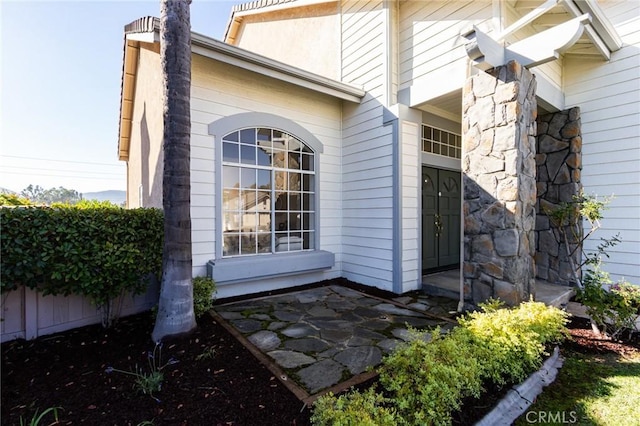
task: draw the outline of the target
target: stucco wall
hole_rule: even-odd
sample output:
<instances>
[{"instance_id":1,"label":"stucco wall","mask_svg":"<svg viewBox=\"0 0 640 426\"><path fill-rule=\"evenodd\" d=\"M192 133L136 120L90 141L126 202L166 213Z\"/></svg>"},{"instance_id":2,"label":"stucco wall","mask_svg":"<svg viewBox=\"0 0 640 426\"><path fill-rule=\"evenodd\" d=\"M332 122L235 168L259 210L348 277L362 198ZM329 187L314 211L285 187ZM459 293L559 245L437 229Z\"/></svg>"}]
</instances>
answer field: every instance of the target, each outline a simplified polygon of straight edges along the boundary
<instances>
[{"instance_id":1,"label":"stucco wall","mask_svg":"<svg viewBox=\"0 0 640 426\"><path fill-rule=\"evenodd\" d=\"M131 208L142 207L162 207L162 140L163 130L162 107L162 79L158 46L141 43L136 80L134 110L132 121L132 129L129 156L127 164L127 207Z\"/></svg>"},{"instance_id":2,"label":"stucco wall","mask_svg":"<svg viewBox=\"0 0 640 426\"><path fill-rule=\"evenodd\" d=\"M338 2L327 3L244 16L236 40L236 45L243 48L309 71L334 79L340 79L340 17L338 13Z\"/></svg>"}]
</instances>

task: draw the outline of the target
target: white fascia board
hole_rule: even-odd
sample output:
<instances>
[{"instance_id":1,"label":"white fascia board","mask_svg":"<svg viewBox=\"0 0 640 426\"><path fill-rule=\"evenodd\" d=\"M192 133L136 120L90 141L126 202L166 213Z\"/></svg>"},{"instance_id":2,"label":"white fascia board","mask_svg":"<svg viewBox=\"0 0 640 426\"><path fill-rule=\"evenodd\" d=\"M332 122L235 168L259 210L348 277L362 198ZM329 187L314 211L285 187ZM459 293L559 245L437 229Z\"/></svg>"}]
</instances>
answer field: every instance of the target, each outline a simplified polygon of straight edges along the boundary
<instances>
[{"instance_id":1,"label":"white fascia board","mask_svg":"<svg viewBox=\"0 0 640 426\"><path fill-rule=\"evenodd\" d=\"M233 14L238 17L262 13L266 13L271 12L288 9L309 6L318 4L338 2L336 0L298 0L290 2L282 3L277 3L275 4L247 10L243 11L237 11Z\"/></svg>"},{"instance_id":2,"label":"white fascia board","mask_svg":"<svg viewBox=\"0 0 640 426\"><path fill-rule=\"evenodd\" d=\"M592 25L611 52L619 50L622 47L623 43L615 28L611 23L595 0L573 0L582 13L587 13L593 18Z\"/></svg>"},{"instance_id":3,"label":"white fascia board","mask_svg":"<svg viewBox=\"0 0 640 426\"><path fill-rule=\"evenodd\" d=\"M155 31L154 32L134 33L126 34L126 39L129 40L150 43L155 43L160 41L159 33Z\"/></svg>"},{"instance_id":4,"label":"white fascia board","mask_svg":"<svg viewBox=\"0 0 640 426\"><path fill-rule=\"evenodd\" d=\"M535 68L531 72L535 75L536 81L536 92L538 104L546 110L550 112L562 111L566 109L565 104L565 97L563 91L556 85L547 79L544 75L535 72Z\"/></svg>"},{"instance_id":5,"label":"white fascia board","mask_svg":"<svg viewBox=\"0 0 640 426\"><path fill-rule=\"evenodd\" d=\"M585 25L585 32L598 51L607 61L610 60L611 52L617 50L621 47L621 42L619 46L614 45L610 46L605 42L605 38L621 40L620 39L616 32L610 24L599 7L592 7L595 13L593 14L588 12L592 19L590 24ZM564 0L562 3L567 11L575 18L583 14L582 10L576 5L576 1L572 0ZM595 29L599 28L602 33L607 35L604 39L600 33L600 32ZM585 5L587 2L581 2L580 5Z\"/></svg>"},{"instance_id":6,"label":"white fascia board","mask_svg":"<svg viewBox=\"0 0 640 426\"><path fill-rule=\"evenodd\" d=\"M360 103L365 94L363 89L327 78L271 59L196 33L192 33L192 52L212 59L296 85L351 102Z\"/></svg>"}]
</instances>

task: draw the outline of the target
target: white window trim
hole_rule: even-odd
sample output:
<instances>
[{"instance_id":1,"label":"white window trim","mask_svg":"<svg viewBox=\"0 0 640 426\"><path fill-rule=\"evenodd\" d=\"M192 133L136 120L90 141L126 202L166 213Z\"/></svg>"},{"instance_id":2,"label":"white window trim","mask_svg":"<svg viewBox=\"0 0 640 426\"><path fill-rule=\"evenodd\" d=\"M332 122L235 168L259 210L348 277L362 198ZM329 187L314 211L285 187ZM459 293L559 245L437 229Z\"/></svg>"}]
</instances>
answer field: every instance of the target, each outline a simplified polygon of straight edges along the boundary
<instances>
[{"instance_id":1,"label":"white window trim","mask_svg":"<svg viewBox=\"0 0 640 426\"><path fill-rule=\"evenodd\" d=\"M216 213L215 226L215 258L207 263L207 275L213 277L219 285L265 278L295 274L332 268L335 262L335 254L320 250L320 218L321 214L319 189L320 177L320 154L324 152L324 147L321 141L302 126L287 118L267 113L251 112L237 114L219 119L209 124L208 129L210 135L214 136L215 166L215 209ZM222 207L222 173L223 165L221 142L224 136L236 130L254 127L276 129L290 134L306 144L314 151L314 168L315 174L314 185L315 207L315 250L249 255L223 258L222 237L223 222Z\"/></svg>"},{"instance_id":2,"label":"white window trim","mask_svg":"<svg viewBox=\"0 0 640 426\"><path fill-rule=\"evenodd\" d=\"M316 188L315 181L316 177L315 162L316 152L311 152L313 159L312 169L308 170L301 169L292 169L287 166L277 166L273 164L266 166L255 164L244 164L238 156L238 161L222 161L223 175L226 166L242 169L250 169L256 171L269 171L271 182L275 183L277 174L281 172L288 174L293 172L300 174L301 178L299 191L294 191L300 194L300 208L293 211L297 212L302 210L301 214L310 213L314 218L317 211L317 200L315 192ZM296 233L306 234L312 237L313 245L306 249L302 248L299 250L285 250L285 252L296 251L303 251L316 250L315 239L317 232L315 218L310 229L305 229L303 223L303 218L300 217L301 228L299 230L287 229L287 234ZM275 226L275 218L278 213L283 213L287 218L292 212L289 205L286 210L280 210L276 211L276 189L274 185L269 189L270 197L270 204L269 213L272 226ZM270 251L267 253L259 253L227 255L223 254L222 258L227 258L241 256L253 256L257 255L262 256L276 253L278 241L278 230L270 229L271 240ZM306 191L304 190L302 180L302 175L313 176L313 187ZM303 203L304 194L309 195L312 200L314 206L312 210L304 208ZM224 139L231 134L237 134L239 130L235 130L230 133L222 137L222 143L236 143L241 147L240 139L235 142ZM247 130L257 131L259 128L251 127L240 129L240 132ZM231 188L225 185L224 175L222 185L223 191ZM309 148L304 142L296 138L296 141ZM227 213L233 212L222 210L223 217ZM283 191L288 194L294 192L287 189ZM222 238L224 241L225 235L224 229ZM273 128L266 128L271 131ZM225 224L223 218L223 228Z\"/></svg>"}]
</instances>

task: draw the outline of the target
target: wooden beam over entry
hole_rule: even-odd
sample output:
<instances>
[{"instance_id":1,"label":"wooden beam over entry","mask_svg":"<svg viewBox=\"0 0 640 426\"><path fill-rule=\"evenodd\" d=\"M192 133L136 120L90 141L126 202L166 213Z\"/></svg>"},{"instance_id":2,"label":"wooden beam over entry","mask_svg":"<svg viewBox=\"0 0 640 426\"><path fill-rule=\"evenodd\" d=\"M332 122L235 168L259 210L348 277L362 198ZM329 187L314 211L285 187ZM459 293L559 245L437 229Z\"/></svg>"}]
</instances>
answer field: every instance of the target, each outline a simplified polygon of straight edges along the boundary
<instances>
[{"instance_id":1,"label":"wooden beam over entry","mask_svg":"<svg viewBox=\"0 0 640 426\"><path fill-rule=\"evenodd\" d=\"M552 28L508 46L502 42L494 40L490 35L480 30L477 26L473 26L472 40L466 44L466 51L474 66L484 71L503 65L512 60L516 60L523 66L529 68L557 59L559 55L573 45L581 36L586 24L592 20L588 13L578 17Z\"/></svg>"},{"instance_id":2,"label":"wooden beam over entry","mask_svg":"<svg viewBox=\"0 0 640 426\"><path fill-rule=\"evenodd\" d=\"M538 7L521 18L498 34L495 38L496 41L502 41L509 35L524 27L529 24L537 18L553 8L558 4L560 0L548 0Z\"/></svg>"}]
</instances>

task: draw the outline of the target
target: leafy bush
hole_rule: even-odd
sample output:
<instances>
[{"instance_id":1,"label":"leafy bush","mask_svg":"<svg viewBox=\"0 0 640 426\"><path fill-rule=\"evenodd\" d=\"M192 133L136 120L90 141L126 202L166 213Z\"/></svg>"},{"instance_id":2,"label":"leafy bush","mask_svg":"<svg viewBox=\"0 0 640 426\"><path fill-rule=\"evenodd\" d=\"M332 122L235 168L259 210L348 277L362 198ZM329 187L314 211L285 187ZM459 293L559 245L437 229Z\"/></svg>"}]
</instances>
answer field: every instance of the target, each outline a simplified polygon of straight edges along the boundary
<instances>
[{"instance_id":1,"label":"leafy bush","mask_svg":"<svg viewBox=\"0 0 640 426\"><path fill-rule=\"evenodd\" d=\"M584 288L577 291L577 300L587 307L587 312L594 324L604 333L614 338L620 337L625 329L631 330L635 329L635 323L640 313L640 287L631 284L623 281L613 285L607 273L597 268L592 268L585 275Z\"/></svg>"},{"instance_id":2,"label":"leafy bush","mask_svg":"<svg viewBox=\"0 0 640 426\"><path fill-rule=\"evenodd\" d=\"M372 387L363 392L353 391L347 394L336 397L331 393L318 399L314 406L314 410L311 419L312 424L320 426L395 426L399 424L399 420L394 409L392 407L391 401L387 399L380 394Z\"/></svg>"},{"instance_id":3,"label":"leafy bush","mask_svg":"<svg viewBox=\"0 0 640 426\"><path fill-rule=\"evenodd\" d=\"M535 302L527 302L513 309L498 309L495 302L489 302L483 312L474 313L459 321L461 326L442 337L437 330L429 343L424 333L414 333L411 341L398 347L395 351L384 359L380 371L380 383L383 387L382 393L378 393L372 388L363 393L353 391L340 396L326 395L318 399L314 406L312 422L317 425L395 424L402 425L451 425L451 412L459 408L464 397L479 397L486 381L502 384L523 379L541 365L546 344L559 341L565 337L566 314L561 310Z\"/></svg>"},{"instance_id":4,"label":"leafy bush","mask_svg":"<svg viewBox=\"0 0 640 426\"><path fill-rule=\"evenodd\" d=\"M72 204L56 202L51 205L51 207L59 207L63 208L72 206L76 208L83 209L110 208L111 209L121 209L122 207L108 200L103 200L101 201L92 199L92 200L83 199L79 201Z\"/></svg>"},{"instance_id":5,"label":"leafy bush","mask_svg":"<svg viewBox=\"0 0 640 426\"><path fill-rule=\"evenodd\" d=\"M32 205L33 203L28 199L15 194L0 194L0 206L17 206Z\"/></svg>"},{"instance_id":6,"label":"leafy bush","mask_svg":"<svg viewBox=\"0 0 640 426\"><path fill-rule=\"evenodd\" d=\"M111 301L125 292L131 291L137 294L145 291L149 275L160 276L162 261L163 218L161 210L151 209L124 210L104 207L94 208L78 208L74 206L57 207L0 208L0 219L2 223L0 268L1 272L0 289L2 293L15 289L22 285L40 291L44 294L61 295L75 294L84 296L103 309L103 323L108 326L111 319Z\"/></svg>"},{"instance_id":7,"label":"leafy bush","mask_svg":"<svg viewBox=\"0 0 640 426\"><path fill-rule=\"evenodd\" d=\"M211 278L207 277L197 277L193 279L193 294L194 312L197 318L198 318L205 314L213 308L213 296L216 291L215 281Z\"/></svg>"},{"instance_id":8,"label":"leafy bush","mask_svg":"<svg viewBox=\"0 0 640 426\"><path fill-rule=\"evenodd\" d=\"M601 264L603 257L608 257L606 250L620 242L619 234L608 239L602 238L595 251L585 251L583 246L585 241L601 227L601 221L603 217L603 212L612 199L599 200L595 195L586 195L582 193L573 196L571 201L561 203L553 210L545 209L545 213L549 216L554 227L554 232L559 241L563 243L571 269L572 274L579 288L583 288L582 271L583 267L588 266L592 267ZM580 262L574 258L574 254L579 254ZM586 229L585 222L589 225Z\"/></svg>"},{"instance_id":9,"label":"leafy bush","mask_svg":"<svg viewBox=\"0 0 640 426\"><path fill-rule=\"evenodd\" d=\"M461 325L471 333L478 347L486 351L486 356L482 361L484 371L483 375L499 385L512 381L520 381L542 364L542 357L545 353L545 348L547 344L561 341L566 335L565 325L567 321L567 314L563 311L538 302L530 302L519 305L516 309L493 309L488 311L476 312L460 320Z\"/></svg>"},{"instance_id":10,"label":"leafy bush","mask_svg":"<svg viewBox=\"0 0 640 426\"><path fill-rule=\"evenodd\" d=\"M403 424L415 425L440 424L449 424L451 411L459 409L461 400L468 396L479 397L482 386L482 369L481 360L477 358L476 348L473 343L471 334L464 328L457 328L445 337L440 336L439 330L433 333L433 340L427 343L418 333L410 344L402 346L385 359L384 364L380 372L380 381L384 388L392 394Z\"/></svg>"}]
</instances>

